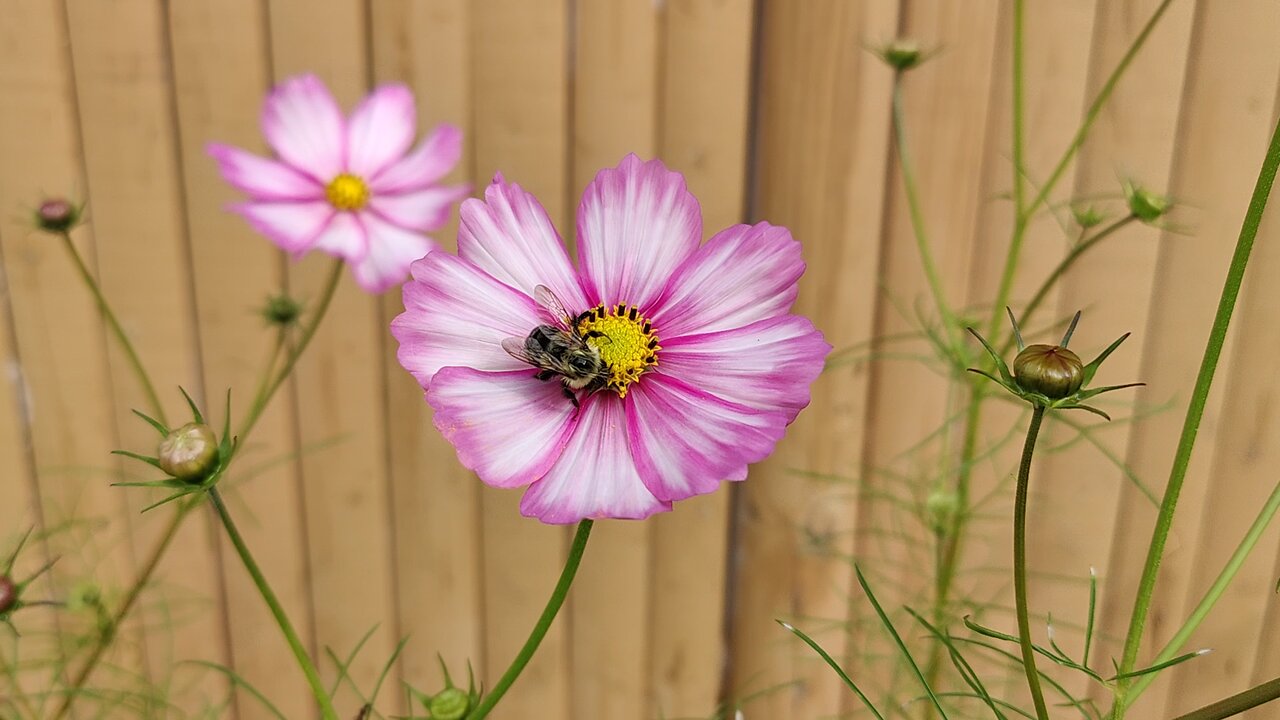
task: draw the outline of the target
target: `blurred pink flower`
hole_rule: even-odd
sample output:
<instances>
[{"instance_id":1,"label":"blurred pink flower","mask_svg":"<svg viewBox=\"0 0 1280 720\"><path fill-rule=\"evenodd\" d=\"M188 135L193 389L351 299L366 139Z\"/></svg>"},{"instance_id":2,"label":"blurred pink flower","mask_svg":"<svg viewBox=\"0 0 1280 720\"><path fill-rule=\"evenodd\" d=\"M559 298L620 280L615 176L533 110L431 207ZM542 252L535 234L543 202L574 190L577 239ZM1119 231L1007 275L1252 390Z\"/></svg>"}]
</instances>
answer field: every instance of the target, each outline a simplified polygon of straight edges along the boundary
<instances>
[{"instance_id":1,"label":"blurred pink flower","mask_svg":"<svg viewBox=\"0 0 1280 720\"><path fill-rule=\"evenodd\" d=\"M400 362L420 382L435 413L435 424L456 449L461 462L497 488L527 486L521 512L549 523L570 523L586 518L642 518L671 508L671 502L715 490L723 480L744 480L748 465L768 457L787 426L805 406L830 346L807 319L790 313L804 268L799 245L786 229L765 224L730 226L703 244L701 210L679 174L630 154L617 168L602 171L587 188L578 210L580 261L575 269L544 209L533 196L498 176L480 199L462 203L458 256L436 252L415 263L403 293L406 311L392 322ZM564 370L581 381L576 392L562 383L566 375L531 368L548 336L585 351L584 371L594 356L603 362L602 374L587 382L572 366Z\"/></svg>"},{"instance_id":2,"label":"blurred pink flower","mask_svg":"<svg viewBox=\"0 0 1280 720\"><path fill-rule=\"evenodd\" d=\"M410 264L437 246L422 233L436 230L446 223L453 204L467 194L469 188L436 184L457 163L461 149L461 132L453 126L439 125L413 152L408 152L416 131L416 110L412 92L403 85L383 85L367 96L347 119L324 84L311 74L282 81L267 97L262 116L263 133L280 161L264 158L234 147L216 143L207 146L225 179L250 198L233 206L254 228L296 258L315 248L348 261L358 285L375 294L405 280Z\"/></svg>"}]
</instances>

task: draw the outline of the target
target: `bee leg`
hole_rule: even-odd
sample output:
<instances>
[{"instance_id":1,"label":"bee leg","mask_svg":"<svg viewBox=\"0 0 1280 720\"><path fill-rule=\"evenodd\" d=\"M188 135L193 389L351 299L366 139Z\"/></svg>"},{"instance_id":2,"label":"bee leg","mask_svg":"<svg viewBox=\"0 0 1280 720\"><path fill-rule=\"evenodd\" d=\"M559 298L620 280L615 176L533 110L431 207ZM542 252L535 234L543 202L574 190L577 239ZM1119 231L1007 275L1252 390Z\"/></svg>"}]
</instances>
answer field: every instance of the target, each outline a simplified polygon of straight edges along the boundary
<instances>
[{"instance_id":1,"label":"bee leg","mask_svg":"<svg viewBox=\"0 0 1280 720\"><path fill-rule=\"evenodd\" d=\"M567 386L562 386L562 390L564 394L572 403L575 409L580 409L580 403L575 393Z\"/></svg>"},{"instance_id":2,"label":"bee leg","mask_svg":"<svg viewBox=\"0 0 1280 720\"><path fill-rule=\"evenodd\" d=\"M608 337L604 332L596 330L591 330L584 334L583 337L585 339L589 338Z\"/></svg>"},{"instance_id":3,"label":"bee leg","mask_svg":"<svg viewBox=\"0 0 1280 720\"><path fill-rule=\"evenodd\" d=\"M541 381L546 381L550 379L555 376L554 372L547 370L541 370L535 374L535 378Z\"/></svg>"}]
</instances>

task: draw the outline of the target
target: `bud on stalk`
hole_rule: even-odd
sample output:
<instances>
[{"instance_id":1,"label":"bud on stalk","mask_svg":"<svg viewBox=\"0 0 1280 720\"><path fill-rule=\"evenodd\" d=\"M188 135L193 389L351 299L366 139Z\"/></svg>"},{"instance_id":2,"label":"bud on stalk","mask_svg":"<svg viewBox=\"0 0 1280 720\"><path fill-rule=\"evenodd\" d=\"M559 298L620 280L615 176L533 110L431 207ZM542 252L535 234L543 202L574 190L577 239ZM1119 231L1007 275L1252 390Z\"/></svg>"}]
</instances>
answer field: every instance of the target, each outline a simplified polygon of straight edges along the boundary
<instances>
[{"instance_id":1,"label":"bud on stalk","mask_svg":"<svg viewBox=\"0 0 1280 720\"><path fill-rule=\"evenodd\" d=\"M204 424L192 422L174 430L161 442L157 453L160 468L175 478L190 483L199 483L216 467L219 458L218 445L214 432Z\"/></svg>"},{"instance_id":2,"label":"bud on stalk","mask_svg":"<svg viewBox=\"0 0 1280 720\"><path fill-rule=\"evenodd\" d=\"M1014 374L1019 384L1027 390L1039 393L1053 400L1064 398L1071 395L1081 388L1083 381L1083 363L1075 353L1068 349L1060 346L1043 344L1034 344L1027 347L1016 356L1013 366Z\"/></svg>"}]
</instances>

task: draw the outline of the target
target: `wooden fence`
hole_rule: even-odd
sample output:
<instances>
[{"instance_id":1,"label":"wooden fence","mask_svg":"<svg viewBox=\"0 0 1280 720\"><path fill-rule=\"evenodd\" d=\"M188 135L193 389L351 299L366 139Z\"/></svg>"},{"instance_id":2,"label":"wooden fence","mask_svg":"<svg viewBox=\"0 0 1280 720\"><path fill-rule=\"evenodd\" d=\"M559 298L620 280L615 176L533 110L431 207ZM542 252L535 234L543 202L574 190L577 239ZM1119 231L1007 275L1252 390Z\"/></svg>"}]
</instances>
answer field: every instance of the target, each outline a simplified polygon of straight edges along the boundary
<instances>
[{"instance_id":1,"label":"wooden fence","mask_svg":"<svg viewBox=\"0 0 1280 720\"><path fill-rule=\"evenodd\" d=\"M809 265L799 303L838 349L909 330L926 294L890 134L891 73L866 48L905 35L938 52L906 80L904 104L925 214L951 303L985 318L1011 231L1010 2L894 0L0 0L0 290L0 459L0 534L7 546L28 525L57 529L73 518L95 520L52 535L46 551L61 558L44 592L60 593L90 574L109 589L126 585L167 519L165 510L141 515L142 497L107 484L132 467L108 460L111 448L147 448L154 436L128 412L143 396L59 245L29 228L29 212L47 192L88 199L90 223L75 235L177 417L183 384L219 416L226 387L247 399L272 339L254 310L283 282L300 298L314 297L326 262L317 256L292 265L223 208L234 197L203 150L213 139L263 150L257 116L272 82L306 70L319 74L348 106L377 82L406 81L416 90L423 125L448 120L465 129L465 158L454 178L481 187L498 169L535 193L566 232L584 184L627 152L660 157L686 174L711 231L747 218L787 225L804 245ZM894 604L930 572L926 545L888 541L895 509L873 492L858 501L857 476L925 475L942 450L904 454L956 410L945 379L907 357L924 346L909 343L866 362L834 366L777 454L740 484L643 523L601 522L567 610L499 713L505 718L707 718L719 699L773 689L744 706L747 718L820 718L855 709L839 681L773 619L809 627L836 656L859 657L873 628L846 620L865 612L849 557L873 569ZM1155 510L1115 461L1153 488L1162 487L1229 256L1273 119L1280 68L1280 2L1176 0L1117 89L1052 201L1089 196L1110 208L1126 177L1176 197L1184 209L1164 230L1132 225L1078 262L1049 303L1059 313L1086 309L1075 343L1091 353L1128 329L1135 335L1103 370L1107 383L1143 379L1148 387L1108 408L1142 420L1098 426L1038 464L1032 503L1033 607L1068 624L1082 621L1090 566L1103 578L1098 623L1110 639L1123 632ZM248 540L312 647L347 654L376 626L350 674L367 689L401 636L411 636L396 675L427 689L437 684L436 652L459 674L467 659L491 682L515 652L554 583L568 535L518 516L518 493L489 490L462 470L435 431L417 385L397 366L386 323L401 309L397 292L370 298L345 280L324 328L249 443L232 500ZM1146 648L1163 645L1211 580L1277 479L1280 223L1265 221L1170 542ZM99 683L124 682L128 671L168 679L184 708L222 701L225 680L178 662L197 658L231 666L295 718L311 712L306 689L252 584L207 515L186 523ZM1158 2L1028 2L1025 177L1042 181L1069 144L1087 107ZM1216 650L1156 684L1137 716L1160 719L1280 673L1280 619L1274 591L1280 539L1273 528L1191 646ZM975 496L994 490L993 519L965 549L968 590L1005 598L1007 557L1007 452L975 469ZM1024 301L1070 242L1048 212L1031 223L1015 298ZM227 713L262 718L261 708L243 694ZM1118 646L1108 639L1093 660L1103 668ZM884 661L862 658L867 677L883 674ZM992 413L990 438L1015 417ZM347 691L340 704L354 718L358 701Z\"/></svg>"}]
</instances>

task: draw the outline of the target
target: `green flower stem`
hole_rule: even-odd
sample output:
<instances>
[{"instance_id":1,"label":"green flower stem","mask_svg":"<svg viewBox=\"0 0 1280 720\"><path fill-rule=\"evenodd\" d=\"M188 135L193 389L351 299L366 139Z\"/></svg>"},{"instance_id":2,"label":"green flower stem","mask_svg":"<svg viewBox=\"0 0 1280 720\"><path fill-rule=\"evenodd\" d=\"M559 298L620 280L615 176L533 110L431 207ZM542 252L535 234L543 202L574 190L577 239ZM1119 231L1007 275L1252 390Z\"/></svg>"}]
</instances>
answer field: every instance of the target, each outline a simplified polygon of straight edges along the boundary
<instances>
[{"instance_id":1,"label":"green flower stem","mask_svg":"<svg viewBox=\"0 0 1280 720\"><path fill-rule=\"evenodd\" d=\"M245 437L256 424L274 394L293 371L299 358L312 340L332 301L341 277L344 261L339 258L334 261L321 294L319 302L311 322L304 328L297 344L292 346L281 369L259 394L236 435L241 438Z\"/></svg>"},{"instance_id":2,"label":"green flower stem","mask_svg":"<svg viewBox=\"0 0 1280 720\"><path fill-rule=\"evenodd\" d=\"M535 653L564 602L575 577L593 526L593 521L587 518L579 523L562 573L542 613L523 646L511 664L490 692L485 695L479 705L466 716L466 720L481 720L489 714L513 684Z\"/></svg>"},{"instance_id":3,"label":"green flower stem","mask_svg":"<svg viewBox=\"0 0 1280 720\"><path fill-rule=\"evenodd\" d=\"M80 696L84 686L115 637L118 629L139 598L143 589L149 585L151 578L176 535L183 521L197 503L196 499L180 501L169 522L147 559L140 572L106 627L98 634L90 654L73 679L61 703L52 716L52 720L61 720L66 717L74 701Z\"/></svg>"},{"instance_id":4,"label":"green flower stem","mask_svg":"<svg viewBox=\"0 0 1280 720\"><path fill-rule=\"evenodd\" d=\"M1153 666L1172 660L1200 625L1230 584L1280 509L1280 484L1277 484L1247 532L1211 586L1183 624L1151 663ZM1148 673L1137 678L1125 698L1125 705L1131 705L1137 698L1156 678L1159 673Z\"/></svg>"},{"instance_id":5,"label":"green flower stem","mask_svg":"<svg viewBox=\"0 0 1280 720\"><path fill-rule=\"evenodd\" d=\"M902 72L897 72L892 93L892 116L897 153L909 210L910 221L929 288L949 341L954 344L957 323L947 301L941 278L929 242L905 128L902 92Z\"/></svg>"},{"instance_id":6,"label":"green flower stem","mask_svg":"<svg viewBox=\"0 0 1280 720\"><path fill-rule=\"evenodd\" d=\"M136 350L128 337L98 284L74 244L68 231L58 233L84 283L94 297L99 310L122 348L131 367L144 392L154 418L160 421L163 425L168 426L163 407L155 388Z\"/></svg>"},{"instance_id":7,"label":"green flower stem","mask_svg":"<svg viewBox=\"0 0 1280 720\"><path fill-rule=\"evenodd\" d=\"M1119 674L1131 672L1135 666L1165 546L1183 483L1189 466L1199 427L1253 246L1280 163L1280 123L1273 134L1250 201L1228 271L1202 361L1192 393L1161 506L1153 532L1128 629ZM1117 687L1117 698L1125 698L1131 681L1122 679ZM1117 720L1124 716L1125 704L1118 701L1112 715Z\"/></svg>"},{"instance_id":8,"label":"green flower stem","mask_svg":"<svg viewBox=\"0 0 1280 720\"><path fill-rule=\"evenodd\" d=\"M324 687L316 667L289 620L286 613L257 564L229 514L216 486L209 490L208 495L236 551L268 607L295 657L297 664L304 674L320 709L323 720L338 720L338 716L327 691Z\"/></svg>"},{"instance_id":9,"label":"green flower stem","mask_svg":"<svg viewBox=\"0 0 1280 720\"><path fill-rule=\"evenodd\" d=\"M1030 472L1034 450L1045 411L1043 406L1035 406L1028 428L1018 474L1013 528L1014 538L1014 575L1016 610L1023 667L1035 707L1038 720L1048 720L1049 716L1040 683L1030 633L1030 627L1027 603L1027 568L1025 542L1025 528Z\"/></svg>"},{"instance_id":10,"label":"green flower stem","mask_svg":"<svg viewBox=\"0 0 1280 720\"><path fill-rule=\"evenodd\" d=\"M1184 715L1175 718L1175 720L1218 720L1242 713L1250 709L1271 701L1280 698L1280 678L1277 678Z\"/></svg>"},{"instance_id":11,"label":"green flower stem","mask_svg":"<svg viewBox=\"0 0 1280 720\"><path fill-rule=\"evenodd\" d=\"M1042 304L1052 289L1071 266L1089 250L1108 237L1136 220L1136 216L1130 214L1102 229L1092 236L1082 240L1075 245L1045 279L1037 290L1035 294L1021 312L1020 323L1022 327L1028 327L1028 319ZM1006 340L1001 350L1002 354L1009 352L1014 344L1014 339L1011 334Z\"/></svg>"}]
</instances>

